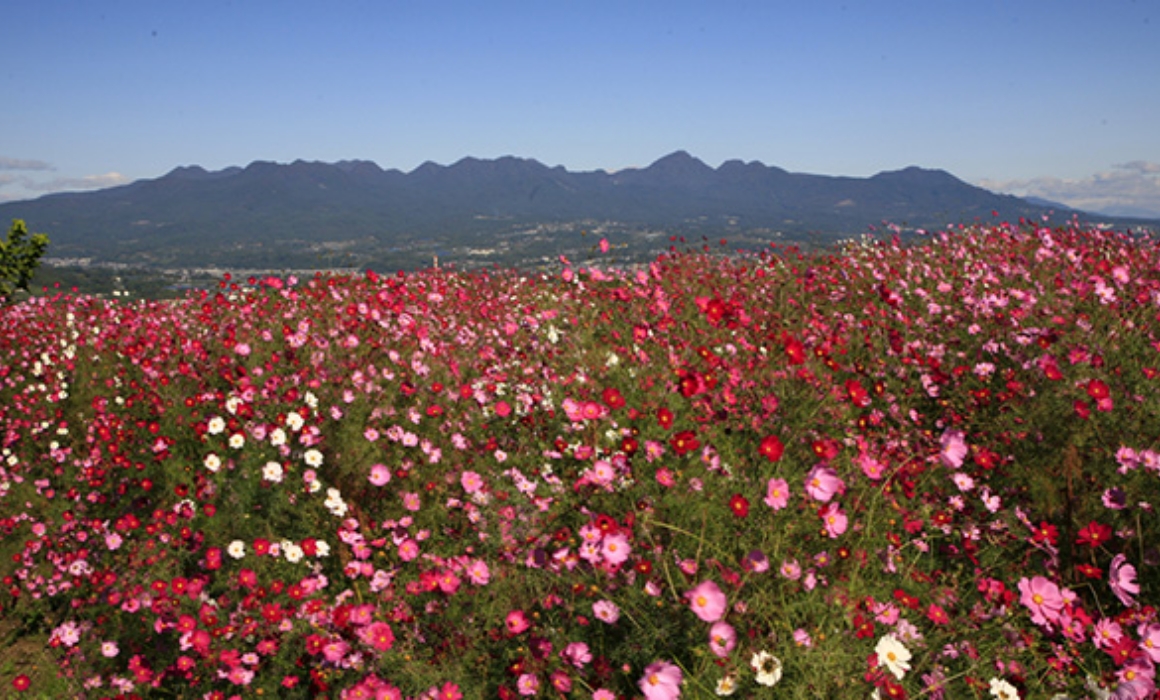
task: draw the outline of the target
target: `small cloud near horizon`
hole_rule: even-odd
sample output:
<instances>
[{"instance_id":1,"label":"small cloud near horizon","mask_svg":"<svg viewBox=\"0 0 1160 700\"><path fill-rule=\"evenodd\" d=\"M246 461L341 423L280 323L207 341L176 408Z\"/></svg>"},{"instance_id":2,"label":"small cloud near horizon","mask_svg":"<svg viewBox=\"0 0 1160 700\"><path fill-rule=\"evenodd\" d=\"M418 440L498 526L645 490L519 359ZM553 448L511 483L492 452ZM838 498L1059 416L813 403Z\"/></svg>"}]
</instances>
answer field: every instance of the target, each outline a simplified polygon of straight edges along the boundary
<instances>
[{"instance_id":1,"label":"small cloud near horizon","mask_svg":"<svg viewBox=\"0 0 1160 700\"><path fill-rule=\"evenodd\" d=\"M1114 165L1111 170L1100 172L1081 179L1064 179L1052 177L1041 177L1019 180L1002 180L982 179L977 184L986 189L1023 197L1032 196L1057 202L1082 211L1107 213L1117 215L1141 215L1160 216L1160 163L1138 160Z\"/></svg>"}]
</instances>

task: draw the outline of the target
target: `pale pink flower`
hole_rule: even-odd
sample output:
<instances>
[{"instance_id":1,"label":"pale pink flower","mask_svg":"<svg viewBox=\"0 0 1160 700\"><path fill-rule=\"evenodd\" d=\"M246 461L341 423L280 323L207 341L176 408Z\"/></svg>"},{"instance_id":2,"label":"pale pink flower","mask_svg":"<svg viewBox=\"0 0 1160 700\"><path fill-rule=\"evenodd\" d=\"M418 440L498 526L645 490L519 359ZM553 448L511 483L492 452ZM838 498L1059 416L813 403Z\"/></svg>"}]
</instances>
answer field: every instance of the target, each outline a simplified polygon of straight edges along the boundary
<instances>
[{"instance_id":1,"label":"pale pink flower","mask_svg":"<svg viewBox=\"0 0 1160 700\"><path fill-rule=\"evenodd\" d=\"M848 518L837 503L830 503L823 507L819 514L823 521L824 528L830 538L835 539L844 533L848 526Z\"/></svg>"},{"instance_id":2,"label":"pale pink flower","mask_svg":"<svg viewBox=\"0 0 1160 700\"><path fill-rule=\"evenodd\" d=\"M711 626L709 634L709 643L712 651L717 657L726 658L735 646L736 640L736 633L733 627L724 621L717 621Z\"/></svg>"},{"instance_id":3,"label":"pale pink flower","mask_svg":"<svg viewBox=\"0 0 1160 700\"><path fill-rule=\"evenodd\" d=\"M638 682L638 686L647 700L674 700L680 696L680 686L683 679L683 675L679 667L665 661L658 661L646 667L644 675Z\"/></svg>"},{"instance_id":4,"label":"pale pink flower","mask_svg":"<svg viewBox=\"0 0 1160 700\"><path fill-rule=\"evenodd\" d=\"M537 694L540 684L538 676L526 673L520 675L517 681L517 689L520 695L529 696L533 696Z\"/></svg>"},{"instance_id":5,"label":"pale pink flower","mask_svg":"<svg viewBox=\"0 0 1160 700\"><path fill-rule=\"evenodd\" d=\"M706 622L716 622L722 618L727 608L727 599L725 595L714 581L708 579L686 593L693 611L699 618Z\"/></svg>"},{"instance_id":6,"label":"pale pink flower","mask_svg":"<svg viewBox=\"0 0 1160 700\"><path fill-rule=\"evenodd\" d=\"M460 480L461 485L466 493L471 494L478 492L483 486L483 479L479 474L473 471L466 471L461 474Z\"/></svg>"},{"instance_id":7,"label":"pale pink flower","mask_svg":"<svg viewBox=\"0 0 1160 700\"><path fill-rule=\"evenodd\" d=\"M827 503L836 495L844 494L845 484L833 469L823 464L818 464L807 475L805 481L805 490L810 497L820 502Z\"/></svg>"},{"instance_id":8,"label":"pale pink flower","mask_svg":"<svg viewBox=\"0 0 1160 700\"><path fill-rule=\"evenodd\" d=\"M1025 577L1020 579L1018 586L1021 593L1020 602L1029 609L1033 623L1043 626L1050 626L1056 622L1065 604L1063 597L1058 586L1045 577L1037 576L1030 579Z\"/></svg>"},{"instance_id":9,"label":"pale pink flower","mask_svg":"<svg viewBox=\"0 0 1160 700\"><path fill-rule=\"evenodd\" d=\"M1136 580L1137 572L1134 566L1128 563L1124 554L1118 554L1113 558L1109 570L1109 584L1113 592L1125 607L1132 607L1136 603L1132 596L1139 594L1140 589Z\"/></svg>"},{"instance_id":10,"label":"pale pink flower","mask_svg":"<svg viewBox=\"0 0 1160 700\"><path fill-rule=\"evenodd\" d=\"M615 624L618 620L620 615L620 611L617 605L613 602L609 600L601 600L593 603L593 612L596 617L606 623L611 624Z\"/></svg>"},{"instance_id":11,"label":"pale pink flower","mask_svg":"<svg viewBox=\"0 0 1160 700\"><path fill-rule=\"evenodd\" d=\"M961 467L969 451L962 431L947 429L940 439L941 450L940 458L945 466L956 469Z\"/></svg>"},{"instance_id":12,"label":"pale pink flower","mask_svg":"<svg viewBox=\"0 0 1160 700\"><path fill-rule=\"evenodd\" d=\"M383 486L389 482L391 478L391 473L389 468L382 464L373 464L370 470L369 480L372 485L377 486Z\"/></svg>"},{"instance_id":13,"label":"pale pink flower","mask_svg":"<svg viewBox=\"0 0 1160 700\"><path fill-rule=\"evenodd\" d=\"M788 484L785 479L779 478L769 480L767 487L767 494L764 501L768 506L775 510L779 510L784 508L788 505L789 489Z\"/></svg>"},{"instance_id":14,"label":"pale pink flower","mask_svg":"<svg viewBox=\"0 0 1160 700\"><path fill-rule=\"evenodd\" d=\"M619 565L626 561L631 552L631 547L625 535L619 532L605 536L602 542L601 553L604 561L613 566Z\"/></svg>"},{"instance_id":15,"label":"pale pink flower","mask_svg":"<svg viewBox=\"0 0 1160 700\"><path fill-rule=\"evenodd\" d=\"M570 642L561 652L561 657L576 668L582 668L592 661L593 657L587 644L583 642Z\"/></svg>"},{"instance_id":16,"label":"pale pink flower","mask_svg":"<svg viewBox=\"0 0 1160 700\"><path fill-rule=\"evenodd\" d=\"M1137 633L1140 638L1140 647L1148 658L1154 663L1160 663L1160 624L1154 623L1142 623L1137 628Z\"/></svg>"}]
</instances>

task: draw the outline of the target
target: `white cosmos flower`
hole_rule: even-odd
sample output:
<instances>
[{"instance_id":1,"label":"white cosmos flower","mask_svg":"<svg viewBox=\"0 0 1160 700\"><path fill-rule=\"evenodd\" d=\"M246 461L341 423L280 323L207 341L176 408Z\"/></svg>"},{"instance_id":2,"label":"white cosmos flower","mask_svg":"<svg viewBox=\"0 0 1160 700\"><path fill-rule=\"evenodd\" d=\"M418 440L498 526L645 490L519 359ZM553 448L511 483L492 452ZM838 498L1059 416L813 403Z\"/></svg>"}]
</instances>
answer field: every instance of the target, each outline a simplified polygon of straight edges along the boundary
<instances>
[{"instance_id":1,"label":"white cosmos flower","mask_svg":"<svg viewBox=\"0 0 1160 700\"><path fill-rule=\"evenodd\" d=\"M325 557L329 556L330 552L330 548L328 543L324 541L320 540L316 542L316 546L317 558Z\"/></svg>"},{"instance_id":2,"label":"white cosmos flower","mask_svg":"<svg viewBox=\"0 0 1160 700\"><path fill-rule=\"evenodd\" d=\"M244 436L240 433L236 433L231 435L228 442L229 446L234 449L239 449L244 446L245 440Z\"/></svg>"},{"instance_id":3,"label":"white cosmos flower","mask_svg":"<svg viewBox=\"0 0 1160 700\"><path fill-rule=\"evenodd\" d=\"M875 650L879 664L886 667L898 680L902 679L906 672L910 670L911 653L893 634L887 634L878 641Z\"/></svg>"},{"instance_id":4,"label":"white cosmos flower","mask_svg":"<svg viewBox=\"0 0 1160 700\"><path fill-rule=\"evenodd\" d=\"M286 443L287 437L285 431L279 427L271 431L269 437L271 445L277 447L284 445Z\"/></svg>"},{"instance_id":5,"label":"white cosmos flower","mask_svg":"<svg viewBox=\"0 0 1160 700\"><path fill-rule=\"evenodd\" d=\"M727 675L718 680L716 687L716 694L720 696L729 696L733 695L737 688L737 683L736 678L732 675Z\"/></svg>"},{"instance_id":6,"label":"white cosmos flower","mask_svg":"<svg viewBox=\"0 0 1160 700\"><path fill-rule=\"evenodd\" d=\"M265 480L276 483L281 482L283 477L283 467L278 463L270 460L263 468L262 473Z\"/></svg>"},{"instance_id":7,"label":"white cosmos flower","mask_svg":"<svg viewBox=\"0 0 1160 700\"><path fill-rule=\"evenodd\" d=\"M304 425L304 420L298 412L290 412L286 418L286 424L290 429L291 431L298 432Z\"/></svg>"},{"instance_id":8,"label":"white cosmos flower","mask_svg":"<svg viewBox=\"0 0 1160 700\"><path fill-rule=\"evenodd\" d=\"M221 459L216 455L211 453L204 458L204 465L210 472L217 472L221 466Z\"/></svg>"},{"instance_id":9,"label":"white cosmos flower","mask_svg":"<svg viewBox=\"0 0 1160 700\"><path fill-rule=\"evenodd\" d=\"M756 674L755 680L759 685L771 686L775 685L782 677L782 662L776 657L766 651L761 651L754 654L751 659L750 664Z\"/></svg>"},{"instance_id":10,"label":"white cosmos flower","mask_svg":"<svg viewBox=\"0 0 1160 700\"><path fill-rule=\"evenodd\" d=\"M300 546L287 540L281 543L281 547L282 553L286 560L291 563L297 563L303 558L304 552Z\"/></svg>"},{"instance_id":11,"label":"white cosmos flower","mask_svg":"<svg viewBox=\"0 0 1160 700\"><path fill-rule=\"evenodd\" d=\"M219 416L215 416L208 421L207 426L207 432L212 435L216 435L222 433L226 426L224 419Z\"/></svg>"},{"instance_id":12,"label":"white cosmos flower","mask_svg":"<svg viewBox=\"0 0 1160 700\"><path fill-rule=\"evenodd\" d=\"M245 555L245 544L240 540L234 540L227 546L227 552L233 559L242 559Z\"/></svg>"},{"instance_id":13,"label":"white cosmos flower","mask_svg":"<svg viewBox=\"0 0 1160 700\"><path fill-rule=\"evenodd\" d=\"M989 683L990 694L1000 700L1019 700L1018 692L1016 688L1004 679L992 678Z\"/></svg>"},{"instance_id":14,"label":"white cosmos flower","mask_svg":"<svg viewBox=\"0 0 1160 700\"><path fill-rule=\"evenodd\" d=\"M307 465L315 468L320 467L323 463L323 454L318 450L313 448L306 451L304 455L304 459Z\"/></svg>"}]
</instances>

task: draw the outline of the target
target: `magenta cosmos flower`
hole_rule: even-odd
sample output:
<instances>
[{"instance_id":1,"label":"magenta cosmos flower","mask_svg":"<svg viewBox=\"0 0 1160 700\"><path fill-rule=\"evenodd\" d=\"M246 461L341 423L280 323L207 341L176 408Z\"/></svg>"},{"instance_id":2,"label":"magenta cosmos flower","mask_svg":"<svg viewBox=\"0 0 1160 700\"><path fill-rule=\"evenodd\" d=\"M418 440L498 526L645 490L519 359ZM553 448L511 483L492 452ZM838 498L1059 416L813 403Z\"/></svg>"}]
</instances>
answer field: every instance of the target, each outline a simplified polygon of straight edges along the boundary
<instances>
[{"instance_id":1,"label":"magenta cosmos flower","mask_svg":"<svg viewBox=\"0 0 1160 700\"><path fill-rule=\"evenodd\" d=\"M670 663L662 661L658 661L646 667L644 676L639 680L638 685L647 700L674 700L680 696L680 685L682 681L682 672L678 667Z\"/></svg>"},{"instance_id":2,"label":"magenta cosmos flower","mask_svg":"<svg viewBox=\"0 0 1160 700\"><path fill-rule=\"evenodd\" d=\"M686 594L693 612L701 619L706 622L716 622L722 618L727 606L727 600L725 595L714 581L709 580L701 583Z\"/></svg>"}]
</instances>

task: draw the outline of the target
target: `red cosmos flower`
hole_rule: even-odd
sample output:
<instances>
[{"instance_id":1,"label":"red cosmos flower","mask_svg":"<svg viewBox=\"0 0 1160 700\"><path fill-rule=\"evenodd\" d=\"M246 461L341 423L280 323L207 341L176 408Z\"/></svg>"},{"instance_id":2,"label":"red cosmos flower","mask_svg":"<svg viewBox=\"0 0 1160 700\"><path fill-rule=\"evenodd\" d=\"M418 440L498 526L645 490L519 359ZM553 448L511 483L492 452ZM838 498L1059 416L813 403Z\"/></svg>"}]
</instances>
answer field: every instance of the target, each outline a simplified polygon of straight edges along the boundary
<instances>
[{"instance_id":1,"label":"red cosmos flower","mask_svg":"<svg viewBox=\"0 0 1160 700\"><path fill-rule=\"evenodd\" d=\"M1092 579L1101 579L1103 574L1102 569L1093 565L1084 563L1086 564L1078 564L1075 569L1085 576Z\"/></svg>"},{"instance_id":2,"label":"red cosmos flower","mask_svg":"<svg viewBox=\"0 0 1160 700\"><path fill-rule=\"evenodd\" d=\"M670 444L674 451L679 457L700 448L700 444L692 430L686 430L677 433L672 439Z\"/></svg>"},{"instance_id":3,"label":"red cosmos flower","mask_svg":"<svg viewBox=\"0 0 1160 700\"><path fill-rule=\"evenodd\" d=\"M1102 380L1092 378L1087 384L1086 389L1089 396L1094 400L1099 401L1103 399L1109 398L1110 394L1109 388Z\"/></svg>"},{"instance_id":4,"label":"red cosmos flower","mask_svg":"<svg viewBox=\"0 0 1160 700\"><path fill-rule=\"evenodd\" d=\"M1138 644L1129 634L1124 634L1116 641L1103 649L1112 659L1117 666L1121 666L1140 655Z\"/></svg>"},{"instance_id":5,"label":"red cosmos flower","mask_svg":"<svg viewBox=\"0 0 1160 700\"><path fill-rule=\"evenodd\" d=\"M950 622L949 616L945 610L936 604L931 603L926 612L926 617L932 622L937 625L944 625Z\"/></svg>"},{"instance_id":6,"label":"red cosmos flower","mask_svg":"<svg viewBox=\"0 0 1160 700\"><path fill-rule=\"evenodd\" d=\"M1032 541L1040 543L1046 542L1051 545L1056 545L1058 538L1058 529L1053 525L1043 520L1034 530L1032 536Z\"/></svg>"},{"instance_id":7,"label":"red cosmos flower","mask_svg":"<svg viewBox=\"0 0 1160 700\"><path fill-rule=\"evenodd\" d=\"M609 409L616 410L625 406L626 402L619 390L613 387L608 387L603 390L602 395L602 399Z\"/></svg>"},{"instance_id":8,"label":"red cosmos flower","mask_svg":"<svg viewBox=\"0 0 1160 700\"><path fill-rule=\"evenodd\" d=\"M759 453L771 462L776 462L780 460L784 451L784 447L779 438L775 435L769 435L762 439L759 448Z\"/></svg>"},{"instance_id":9,"label":"red cosmos flower","mask_svg":"<svg viewBox=\"0 0 1160 700\"><path fill-rule=\"evenodd\" d=\"M1077 538L1077 543L1087 545L1093 547L1097 547L1111 539L1112 533L1112 528L1104 524L1092 521L1079 532Z\"/></svg>"},{"instance_id":10,"label":"red cosmos flower","mask_svg":"<svg viewBox=\"0 0 1160 700\"><path fill-rule=\"evenodd\" d=\"M734 494L731 498L729 502L730 509L736 517L743 518L747 517L749 510L749 501L743 496L739 494Z\"/></svg>"},{"instance_id":11,"label":"red cosmos flower","mask_svg":"<svg viewBox=\"0 0 1160 700\"><path fill-rule=\"evenodd\" d=\"M12 682L12 685L15 690L19 692L23 692L29 689L31 682L30 678L24 674L20 674L15 677Z\"/></svg>"},{"instance_id":12,"label":"red cosmos flower","mask_svg":"<svg viewBox=\"0 0 1160 700\"><path fill-rule=\"evenodd\" d=\"M788 335L785 339L785 351L788 363L791 365L797 365L804 364L806 357L804 345L800 341Z\"/></svg>"},{"instance_id":13,"label":"red cosmos flower","mask_svg":"<svg viewBox=\"0 0 1160 700\"><path fill-rule=\"evenodd\" d=\"M673 413L669 409L662 407L657 410L657 420L660 427L666 430L670 429L672 427L674 419Z\"/></svg>"},{"instance_id":14,"label":"red cosmos flower","mask_svg":"<svg viewBox=\"0 0 1160 700\"><path fill-rule=\"evenodd\" d=\"M854 405L860 407L865 407L870 405L871 401L871 397L869 393L858 380L854 379L846 380L845 387L848 396Z\"/></svg>"}]
</instances>

